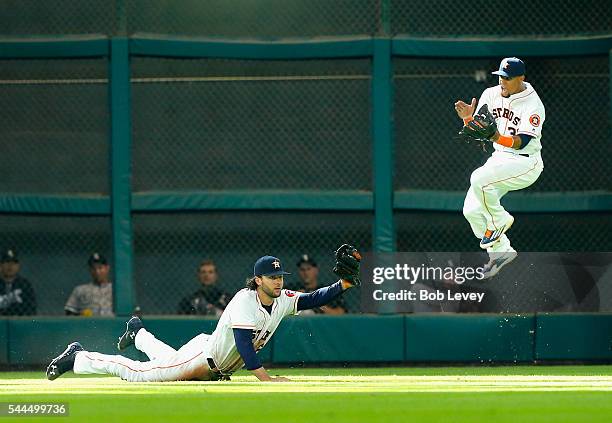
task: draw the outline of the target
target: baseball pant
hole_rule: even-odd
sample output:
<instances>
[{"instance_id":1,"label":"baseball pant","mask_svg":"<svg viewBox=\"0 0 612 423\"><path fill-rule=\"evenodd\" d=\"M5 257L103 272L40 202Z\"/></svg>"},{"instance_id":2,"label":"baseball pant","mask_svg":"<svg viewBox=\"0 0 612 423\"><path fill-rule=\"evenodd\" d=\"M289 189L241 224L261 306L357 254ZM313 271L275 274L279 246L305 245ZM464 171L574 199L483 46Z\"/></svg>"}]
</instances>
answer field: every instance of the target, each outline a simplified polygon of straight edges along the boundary
<instances>
[{"instance_id":1,"label":"baseball pant","mask_svg":"<svg viewBox=\"0 0 612 423\"><path fill-rule=\"evenodd\" d=\"M77 374L112 374L130 382L153 382L187 380L210 380L210 371L207 361L207 350L206 345L210 335L202 334L195 337L177 351L156 338L144 328L139 330L135 340L136 347L147 354L151 361L145 362L136 361L119 355L108 355L95 352L83 351L76 353L73 371Z\"/></svg>"},{"instance_id":2,"label":"baseball pant","mask_svg":"<svg viewBox=\"0 0 612 423\"><path fill-rule=\"evenodd\" d=\"M510 153L495 151L485 164L473 172L470 179L471 185L464 200L463 214L468 221L474 234L478 239L482 239L487 229L494 230L504 226L511 218L510 214L501 205L500 200L506 193L528 187L537 180L543 169L543 163L539 154L526 157ZM487 248L487 252L507 252L514 251L507 236L503 234L499 241Z\"/></svg>"}]
</instances>

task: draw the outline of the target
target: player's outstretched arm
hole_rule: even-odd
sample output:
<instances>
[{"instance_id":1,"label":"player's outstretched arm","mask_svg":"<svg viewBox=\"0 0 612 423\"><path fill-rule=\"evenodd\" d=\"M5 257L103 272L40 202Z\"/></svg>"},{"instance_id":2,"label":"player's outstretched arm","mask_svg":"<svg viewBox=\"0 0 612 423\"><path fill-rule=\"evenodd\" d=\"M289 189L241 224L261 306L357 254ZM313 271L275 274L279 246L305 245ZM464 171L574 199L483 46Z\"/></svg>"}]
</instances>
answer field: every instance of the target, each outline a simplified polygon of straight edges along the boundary
<instances>
[{"instance_id":1,"label":"player's outstretched arm","mask_svg":"<svg viewBox=\"0 0 612 423\"><path fill-rule=\"evenodd\" d=\"M252 341L252 337L253 331L250 329L244 329L234 328L233 331L235 343L238 351L245 363L245 368L250 371L261 381L283 382L288 380L287 378L279 377L271 377L261 363L255 352Z\"/></svg>"},{"instance_id":2,"label":"player's outstretched arm","mask_svg":"<svg viewBox=\"0 0 612 423\"><path fill-rule=\"evenodd\" d=\"M334 267L333 272L340 277L339 281L329 286L318 289L310 293L300 295L297 301L297 310L299 311L319 307L328 304L345 291L351 287L360 285L360 266L361 256L357 249L351 245L347 244L343 244L335 253L336 262Z\"/></svg>"},{"instance_id":3,"label":"player's outstretched arm","mask_svg":"<svg viewBox=\"0 0 612 423\"><path fill-rule=\"evenodd\" d=\"M339 280L339 281L329 286L320 288L312 292L303 294L300 295L297 300L297 310L300 311L320 307L329 303L341 294L352 285L345 281Z\"/></svg>"}]
</instances>

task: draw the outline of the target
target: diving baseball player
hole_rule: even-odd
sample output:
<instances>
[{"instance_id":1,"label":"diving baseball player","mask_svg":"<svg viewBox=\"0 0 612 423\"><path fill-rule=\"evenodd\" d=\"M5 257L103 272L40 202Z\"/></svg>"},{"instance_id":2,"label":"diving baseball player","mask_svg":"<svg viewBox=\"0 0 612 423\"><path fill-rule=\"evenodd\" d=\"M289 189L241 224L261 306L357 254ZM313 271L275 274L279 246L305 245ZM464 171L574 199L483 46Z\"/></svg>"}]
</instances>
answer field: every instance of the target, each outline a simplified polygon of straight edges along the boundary
<instances>
[{"instance_id":1,"label":"diving baseball player","mask_svg":"<svg viewBox=\"0 0 612 423\"><path fill-rule=\"evenodd\" d=\"M260 257L254 265L253 277L248 280L245 288L236 293L222 314L215 330L211 335L200 333L177 351L156 338L153 334L147 331L138 317L132 317L127 323L127 330L119 339L117 346L121 350L133 345L148 356L151 361L145 362L135 361L119 355L108 355L87 351L77 342L70 344L67 349L50 363L46 372L48 380L53 380L71 369L77 374L112 374L131 382L194 380L213 380L228 379L232 373L244 366L260 380L281 382L289 380L282 377L271 377L255 354L266 345L284 317L304 310L322 306L333 300L349 288L360 284L359 272L361 256L354 247L344 244L336 252L336 264L333 271L341 278L338 282L310 293L300 293L283 289L283 276L287 274L278 258L270 256Z\"/></svg>"},{"instance_id":2,"label":"diving baseball player","mask_svg":"<svg viewBox=\"0 0 612 423\"><path fill-rule=\"evenodd\" d=\"M533 87L525 81L525 63L514 56L502 60L498 71L492 73L499 76L499 85L486 89L482 94L477 105L474 97L469 105L460 100L455 103L456 114L464 121L464 126L459 135L468 143L474 142L493 145L494 152L484 165L473 172L470 179L471 184L464 202L463 213L476 237L480 238L480 246L489 253L489 262L485 267L485 279L495 275L506 265L516 258L517 252L513 249L506 233L514 222L514 217L501 206L500 200L507 192L523 189L533 184L544 170L541 155L541 133L545 118L545 110L542 102Z\"/></svg>"}]
</instances>

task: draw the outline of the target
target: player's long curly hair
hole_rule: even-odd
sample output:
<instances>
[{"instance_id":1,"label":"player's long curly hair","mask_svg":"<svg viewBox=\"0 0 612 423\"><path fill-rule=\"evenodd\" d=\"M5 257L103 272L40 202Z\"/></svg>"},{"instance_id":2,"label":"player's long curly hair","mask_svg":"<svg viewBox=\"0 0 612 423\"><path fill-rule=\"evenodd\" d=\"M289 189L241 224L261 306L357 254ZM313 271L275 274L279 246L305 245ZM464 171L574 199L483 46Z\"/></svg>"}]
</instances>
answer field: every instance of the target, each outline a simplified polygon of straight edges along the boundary
<instances>
[{"instance_id":1,"label":"player's long curly hair","mask_svg":"<svg viewBox=\"0 0 612 423\"><path fill-rule=\"evenodd\" d=\"M245 286L250 290L256 290L258 286L256 282L256 277L254 276L255 277L247 278Z\"/></svg>"}]
</instances>

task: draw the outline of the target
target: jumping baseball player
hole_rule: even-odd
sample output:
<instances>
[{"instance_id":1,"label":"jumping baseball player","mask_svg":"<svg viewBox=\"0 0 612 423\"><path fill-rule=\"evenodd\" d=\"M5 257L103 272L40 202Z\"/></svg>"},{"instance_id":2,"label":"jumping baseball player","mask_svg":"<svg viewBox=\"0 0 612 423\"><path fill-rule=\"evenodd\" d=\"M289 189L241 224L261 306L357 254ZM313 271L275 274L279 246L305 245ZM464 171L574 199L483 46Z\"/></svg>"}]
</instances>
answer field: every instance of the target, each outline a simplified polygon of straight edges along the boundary
<instances>
[{"instance_id":1,"label":"jumping baseball player","mask_svg":"<svg viewBox=\"0 0 612 423\"><path fill-rule=\"evenodd\" d=\"M474 97L469 105L460 100L455 103L456 114L464 121L464 126L459 135L465 142L483 145L493 145L494 152L484 165L474 171L470 179L471 185L464 200L463 214L470 224L473 232L480 240L480 246L489 253L489 262L485 267L485 279L495 275L506 265L516 258L517 253L512 247L506 233L514 222L514 217L501 206L500 200L507 192L523 189L533 184L539 177L543 169L541 154L541 134L545 116L544 106L534 88L525 81L525 63L514 56L502 60L498 71L492 73L499 76L499 85L486 89L482 94L477 105Z\"/></svg>"},{"instance_id":2,"label":"jumping baseball player","mask_svg":"<svg viewBox=\"0 0 612 423\"><path fill-rule=\"evenodd\" d=\"M336 252L336 264L333 271L341 278L338 282L310 293L300 293L283 289L283 276L287 274L278 258L270 256L261 257L254 265L253 277L248 280L246 286L233 297L222 314L215 330L211 335L200 333L177 351L156 338L144 328L141 319L133 316L127 323L127 330L119 339L117 346L121 350L133 345L148 356L151 361L145 362L135 361L119 355L108 355L87 351L77 342L70 344L67 349L50 363L46 372L48 380L54 380L71 369L77 374L111 374L132 382L194 380L213 380L228 379L232 373L244 366L260 380L280 382L289 380L282 377L271 377L255 354L266 345L284 317L304 310L322 306L333 300L349 288L360 284L359 271L361 256L354 247L344 244Z\"/></svg>"}]
</instances>

